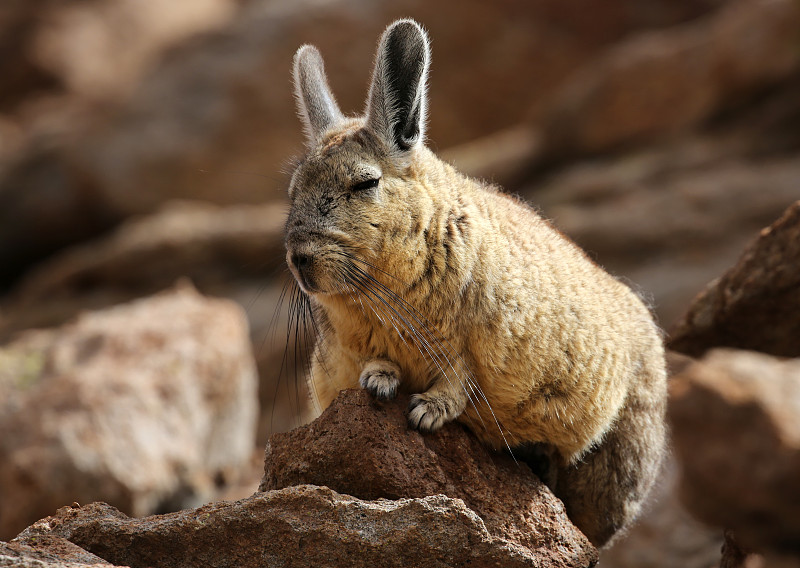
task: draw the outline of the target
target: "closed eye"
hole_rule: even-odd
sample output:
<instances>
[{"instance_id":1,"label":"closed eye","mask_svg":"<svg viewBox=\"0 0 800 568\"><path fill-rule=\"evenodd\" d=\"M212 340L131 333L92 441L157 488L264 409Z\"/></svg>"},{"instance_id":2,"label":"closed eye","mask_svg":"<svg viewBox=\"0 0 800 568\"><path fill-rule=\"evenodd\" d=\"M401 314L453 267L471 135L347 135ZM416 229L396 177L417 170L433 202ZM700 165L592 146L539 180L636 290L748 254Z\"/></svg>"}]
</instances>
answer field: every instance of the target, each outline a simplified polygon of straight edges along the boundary
<instances>
[{"instance_id":1,"label":"closed eye","mask_svg":"<svg viewBox=\"0 0 800 568\"><path fill-rule=\"evenodd\" d=\"M380 178L371 179L367 180L354 184L351 188L352 191L359 192L368 190L373 189L378 186Z\"/></svg>"}]
</instances>

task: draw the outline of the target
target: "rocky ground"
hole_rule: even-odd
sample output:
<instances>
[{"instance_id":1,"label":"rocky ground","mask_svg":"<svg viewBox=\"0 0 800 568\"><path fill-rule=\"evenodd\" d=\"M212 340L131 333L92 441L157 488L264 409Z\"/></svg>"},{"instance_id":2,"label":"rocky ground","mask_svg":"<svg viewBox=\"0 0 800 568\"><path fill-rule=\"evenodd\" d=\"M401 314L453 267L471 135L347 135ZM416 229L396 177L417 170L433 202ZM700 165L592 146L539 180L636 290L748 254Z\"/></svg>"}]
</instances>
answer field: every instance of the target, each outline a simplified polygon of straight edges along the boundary
<instances>
[{"instance_id":1,"label":"rocky ground","mask_svg":"<svg viewBox=\"0 0 800 568\"><path fill-rule=\"evenodd\" d=\"M406 430L401 405L375 405L361 393L348 393L314 423L282 435L310 420L302 383L303 335L287 332L289 295L281 241L288 162L302 147L289 84L290 55L303 42L320 46L342 108L356 113L362 105L375 39L391 18L411 15L425 24L433 38L430 145L462 170L497 182L528 199L597 260L646 295L669 335L673 452L640 523L599 557L599 567L800 566L800 457L800 203L800 6L794 0L684 0L457 3L343 0L282 3L267 0L135 1L60 3L47 0L13 0L0 7L0 369L0 540L0 566L376 565L590 566L599 555L565 517L560 504L532 474L487 453L456 425L432 437ZM370 438L377 422L385 438Z\"/></svg>"}]
</instances>

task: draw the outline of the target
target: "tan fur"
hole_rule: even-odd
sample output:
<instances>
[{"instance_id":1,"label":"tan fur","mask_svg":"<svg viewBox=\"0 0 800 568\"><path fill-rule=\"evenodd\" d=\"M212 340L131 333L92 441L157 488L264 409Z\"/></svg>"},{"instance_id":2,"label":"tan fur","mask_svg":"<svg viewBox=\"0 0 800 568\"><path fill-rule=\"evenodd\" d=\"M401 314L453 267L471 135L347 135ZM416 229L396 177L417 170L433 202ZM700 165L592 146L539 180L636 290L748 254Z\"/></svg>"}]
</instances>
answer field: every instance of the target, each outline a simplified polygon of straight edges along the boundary
<instances>
[{"instance_id":1,"label":"tan fur","mask_svg":"<svg viewBox=\"0 0 800 568\"><path fill-rule=\"evenodd\" d=\"M309 382L316 407L323 410L342 389L363 386L377 396L390 399L397 389L414 394L409 417L412 426L430 431L455 418L469 427L483 442L497 450L540 447L553 459L552 471L544 475L565 504L572 520L598 545L603 545L634 517L657 472L664 446L665 368L661 336L649 312L637 295L588 259L583 252L524 203L459 173L422 145L428 41L416 23L406 20L391 25L381 40L366 117L344 119L334 109L302 107L304 103L331 100L317 51L304 46L295 59L295 79L309 137L309 152L296 169L290 188L292 205L287 223L287 262L310 299L319 331ZM410 60L422 68L407 90L393 91L386 77ZM356 183L379 176L375 189L354 191ZM315 74L323 79L310 84L303 77ZM371 278L354 275L354 267Z\"/></svg>"}]
</instances>

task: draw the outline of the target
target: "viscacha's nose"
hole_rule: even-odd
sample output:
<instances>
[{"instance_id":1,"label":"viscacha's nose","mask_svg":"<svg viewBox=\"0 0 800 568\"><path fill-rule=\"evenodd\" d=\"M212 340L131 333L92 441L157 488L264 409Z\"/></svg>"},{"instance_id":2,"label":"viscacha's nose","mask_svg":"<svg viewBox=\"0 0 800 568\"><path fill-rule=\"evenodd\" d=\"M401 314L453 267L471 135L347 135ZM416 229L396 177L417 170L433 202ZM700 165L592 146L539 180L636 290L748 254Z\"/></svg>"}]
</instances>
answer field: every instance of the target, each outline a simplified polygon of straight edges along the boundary
<instances>
[{"instance_id":1,"label":"viscacha's nose","mask_svg":"<svg viewBox=\"0 0 800 568\"><path fill-rule=\"evenodd\" d=\"M290 260L293 265L297 270L301 272L308 268L312 264L312 259L311 255L301 252L293 252L290 256Z\"/></svg>"}]
</instances>

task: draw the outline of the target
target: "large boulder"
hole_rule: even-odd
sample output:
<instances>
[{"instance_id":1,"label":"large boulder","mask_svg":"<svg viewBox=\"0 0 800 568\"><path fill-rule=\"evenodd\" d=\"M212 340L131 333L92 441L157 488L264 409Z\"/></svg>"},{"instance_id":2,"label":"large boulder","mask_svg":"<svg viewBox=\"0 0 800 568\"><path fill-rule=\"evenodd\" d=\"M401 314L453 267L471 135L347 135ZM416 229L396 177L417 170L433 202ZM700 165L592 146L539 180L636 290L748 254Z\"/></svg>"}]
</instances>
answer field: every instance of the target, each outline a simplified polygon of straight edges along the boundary
<instances>
[{"instance_id":1,"label":"large boulder","mask_svg":"<svg viewBox=\"0 0 800 568\"><path fill-rule=\"evenodd\" d=\"M205 202L171 201L150 215L129 219L108 235L70 248L29 272L5 298L0 299L0 343L28 328L58 326L84 310L97 310L157 293L172 286L178 279L187 278L202 294L231 299L240 304L248 318L251 340L259 371L259 397L261 412L258 428L259 445L263 446L271 432L287 430L307 421L308 406L300 354L305 345L294 345L305 332L294 333L288 313L291 293L286 291L293 281L284 262L283 234L285 208L278 204L220 206Z\"/></svg>"},{"instance_id":2,"label":"large boulder","mask_svg":"<svg viewBox=\"0 0 800 568\"><path fill-rule=\"evenodd\" d=\"M492 537L517 548L530 550L544 565L579 566L591 561L595 552L584 535L568 520L563 505L526 466L508 455L494 453L483 446L460 424L450 423L434 434L423 434L408 427L406 415L407 396L388 403L376 402L365 390L344 390L331 406L314 422L291 432L272 436L266 450L264 478L258 490L267 491L303 484L325 485L339 492L370 500L416 498L440 494L462 501L482 519Z\"/></svg>"},{"instance_id":3,"label":"large boulder","mask_svg":"<svg viewBox=\"0 0 800 568\"><path fill-rule=\"evenodd\" d=\"M0 349L0 522L0 536L9 537L57 507L73 502L109 501L134 516L199 504L212 497L217 486L236 479L252 458L257 408L255 368L244 313L230 301L203 298L191 288L183 287L161 295L103 311L87 313L61 328L27 332Z\"/></svg>"},{"instance_id":4,"label":"large boulder","mask_svg":"<svg viewBox=\"0 0 800 568\"><path fill-rule=\"evenodd\" d=\"M800 359L783 360L761 353L715 348L700 361L691 365L672 379L669 412L675 448L683 466L682 491L683 501L692 513L709 524L732 529L745 550L771 551L800 557L800 394Z\"/></svg>"}]
</instances>

